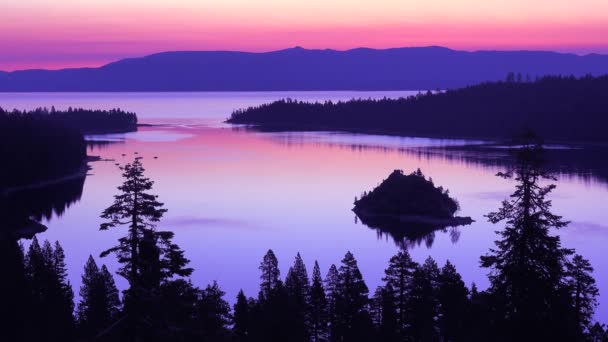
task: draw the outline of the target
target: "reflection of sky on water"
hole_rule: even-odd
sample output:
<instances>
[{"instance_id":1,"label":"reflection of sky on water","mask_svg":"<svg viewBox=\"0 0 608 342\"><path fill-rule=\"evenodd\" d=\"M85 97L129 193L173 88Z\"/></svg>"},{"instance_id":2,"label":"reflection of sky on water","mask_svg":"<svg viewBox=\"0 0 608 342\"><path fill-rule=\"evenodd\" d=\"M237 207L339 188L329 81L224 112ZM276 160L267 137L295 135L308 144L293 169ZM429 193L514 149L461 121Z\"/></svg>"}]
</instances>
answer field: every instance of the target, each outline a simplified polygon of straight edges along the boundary
<instances>
[{"instance_id":1,"label":"reflection of sky on water","mask_svg":"<svg viewBox=\"0 0 608 342\"><path fill-rule=\"evenodd\" d=\"M404 137L384 135L371 135L350 133L334 132L282 132L278 133L259 133L262 135L285 144L320 143L345 146L360 146L386 148L401 148L424 147L468 146L486 143L485 141L477 140L449 139L437 139L418 137Z\"/></svg>"},{"instance_id":2,"label":"reflection of sky on water","mask_svg":"<svg viewBox=\"0 0 608 342\"><path fill-rule=\"evenodd\" d=\"M86 138L91 141L97 141L120 142L127 140L134 140L152 142L166 142L175 141L192 137L192 134L181 133L165 130L155 130L157 129L149 131L143 131L123 133L100 135L88 135Z\"/></svg>"},{"instance_id":3,"label":"reflection of sky on water","mask_svg":"<svg viewBox=\"0 0 608 342\"><path fill-rule=\"evenodd\" d=\"M354 221L352 207L355 196L374 187L395 168L410 172L419 168L437 184L449 189L462 206L461 216L470 216L477 222L457 230L436 231L433 236L408 245L413 258L420 262L431 254L441 265L448 259L455 264L467 283L476 282L481 289L487 286L487 270L479 268L479 257L487 253L496 238L494 231L503 226L489 224L483 215L497 209L513 188L514 183L494 177L495 173L503 169L502 164L482 163L483 156L474 151L464 153L432 147L433 154L415 150L422 147L459 145L464 141L322 133L260 133L227 129L200 123L211 118L217 123L221 121L218 112L230 107L256 103L273 95L235 94L233 98L221 93L214 105L211 97L200 98L191 94L161 95L157 97L127 94L78 94L74 100L79 106L92 107L128 104L140 114L141 121L148 123L167 123L173 120L177 125L141 127L137 133L115 136L121 143L90 146L90 154L113 160L90 163L92 176L87 177L80 201L72 205L62 217L45 222L50 229L38 237L42 239L60 240L66 251L71 283L79 289L82 269L89 255L98 256L101 251L112 246L125 231L121 228L105 232L99 232L100 214L111 202L121 181L120 171L115 164L131 161L136 150L143 157L148 176L155 180L154 191L169 211L158 228L176 231L175 241L184 249L194 268L193 282L201 287L217 279L232 301L241 287L247 295L256 296L259 279L258 265L267 249L272 248L278 256L283 277L299 251L311 271L316 258L324 274L332 263L339 263L347 249L353 252L372 292L380 282L389 258L400 248L393 239ZM601 292L608 293L608 271L604 249L608 242L608 214L606 210L607 188L600 183L571 174L562 174L553 197L555 212L572 221L571 226L559 232L565 247L574 248L592 261ZM188 112L191 117L183 120L160 119L160 113L174 107L182 113ZM602 298L598 316L604 321L608 320L608 295ZM40 94L33 103L53 104L53 95ZM118 266L111 257L103 260L114 271ZM72 103L68 94L56 94L65 103ZM118 280L120 287L125 285L124 280ZM194 118L197 112L204 120Z\"/></svg>"}]
</instances>

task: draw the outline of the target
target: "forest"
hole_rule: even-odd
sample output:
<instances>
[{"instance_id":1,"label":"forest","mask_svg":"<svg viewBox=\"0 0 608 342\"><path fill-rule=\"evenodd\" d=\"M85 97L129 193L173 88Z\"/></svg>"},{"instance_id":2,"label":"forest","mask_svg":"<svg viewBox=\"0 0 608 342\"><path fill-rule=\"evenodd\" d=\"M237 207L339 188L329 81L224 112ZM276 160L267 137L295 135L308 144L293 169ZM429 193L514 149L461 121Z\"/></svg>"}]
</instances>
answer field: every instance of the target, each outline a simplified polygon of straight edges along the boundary
<instances>
[{"instance_id":1,"label":"forest","mask_svg":"<svg viewBox=\"0 0 608 342\"><path fill-rule=\"evenodd\" d=\"M116 109L108 111L69 108L66 112L52 109L40 108L30 111L21 111L17 110L7 111L0 107L0 159L2 163L0 170L0 189L26 185L33 183L62 177L78 172L83 168L86 157L86 144L83 134L96 133L126 132L136 130L137 126L137 118L135 114Z\"/></svg>"},{"instance_id":2,"label":"forest","mask_svg":"<svg viewBox=\"0 0 608 342\"><path fill-rule=\"evenodd\" d=\"M415 96L396 99L355 99L344 102L322 102L310 103L287 99L234 111L227 123L252 125L261 130L331 130L368 133L416 136L506 139L523 130L533 130L549 141L588 142L607 142L608 138L605 128L608 124L608 98L605 94L608 90L608 76L595 77L591 76L577 77L548 76L533 80L527 75L510 73L504 81L483 83L453 90L422 92Z\"/></svg>"},{"instance_id":3,"label":"forest","mask_svg":"<svg viewBox=\"0 0 608 342\"><path fill-rule=\"evenodd\" d=\"M167 210L152 191L154 182L146 177L141 156L121 167L123 180L113 201L101 214L100 231L121 230L122 236L100 256L91 256L84 267L78 302L68 280L64 252L59 242L40 242L35 238L26 247L16 239L2 238L1 258L7 281L0 282L2 329L0 339L15 341L354 341L608 341L605 325L594 321L593 316L599 294L590 262L575 251L562 246L560 239L552 230L567 229L568 223L552 211L550 196L556 179L544 170L542 162L543 147L538 141L528 140L513 150L517 163L497 175L516 184L512 194L496 211L486 214L490 222L498 225L496 245L480 258L480 266L487 269L490 286L482 291L473 284L467 286L453 264L447 261L442 266L430 257L422 263L415 262L404 249L388 259L381 287L368 289L353 253L347 252L339 264L330 265L324 277L317 261L310 275L302 256L297 254L285 277L281 277L278 259L271 249L261 259L259 293L247 295L240 290L232 306L216 281L202 288L195 287L189 279L193 271L183 250L173 242L174 233L155 229ZM110 255L115 255L120 266L116 274L128 280L128 287L120 295L111 272L99 260Z\"/></svg>"}]
</instances>

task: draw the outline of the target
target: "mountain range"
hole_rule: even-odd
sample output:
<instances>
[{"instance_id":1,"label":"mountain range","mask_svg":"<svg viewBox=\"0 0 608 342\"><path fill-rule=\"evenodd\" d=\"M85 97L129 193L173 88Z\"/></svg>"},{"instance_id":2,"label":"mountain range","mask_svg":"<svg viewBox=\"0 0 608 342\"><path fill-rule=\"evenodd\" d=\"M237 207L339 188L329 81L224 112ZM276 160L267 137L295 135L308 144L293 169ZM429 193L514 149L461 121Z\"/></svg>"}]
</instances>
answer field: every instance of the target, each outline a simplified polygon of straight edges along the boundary
<instances>
[{"instance_id":1,"label":"mountain range","mask_svg":"<svg viewBox=\"0 0 608 342\"><path fill-rule=\"evenodd\" d=\"M456 88L481 82L503 80L510 71L526 80L545 75L599 75L608 73L608 55L591 54L582 56L571 54L543 51L459 51L441 47L424 47L381 49L358 48L344 51L330 50L313 50L297 47L276 51L259 53L226 51L183 51L159 53L139 58L124 59L96 68L79 68L55 70L26 70L0 73L0 92L106 91L111 92L142 91L251 91L296 90L419 90Z\"/></svg>"}]
</instances>

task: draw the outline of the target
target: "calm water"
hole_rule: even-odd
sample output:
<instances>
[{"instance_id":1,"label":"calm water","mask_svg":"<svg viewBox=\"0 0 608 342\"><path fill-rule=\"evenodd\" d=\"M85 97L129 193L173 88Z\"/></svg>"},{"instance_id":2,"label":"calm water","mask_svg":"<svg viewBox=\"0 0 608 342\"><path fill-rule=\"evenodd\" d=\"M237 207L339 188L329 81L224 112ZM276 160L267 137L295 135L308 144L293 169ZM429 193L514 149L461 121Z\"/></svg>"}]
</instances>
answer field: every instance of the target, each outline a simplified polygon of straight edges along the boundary
<instances>
[{"instance_id":1,"label":"calm water","mask_svg":"<svg viewBox=\"0 0 608 342\"><path fill-rule=\"evenodd\" d=\"M232 301L240 287L250 296L257 295L259 279L258 265L265 252L271 247L277 255L284 276L297 251L301 253L311 272L314 260L318 260L324 274L332 263L339 263L346 251L354 252L371 292L379 284L388 260L400 248L408 248L415 260L422 261L431 254L441 265L448 259L455 264L467 283L476 282L481 289L487 287L486 270L478 268L479 257L488 251L496 237L494 231L502 227L488 224L482 215L496 209L515 185L493 176L501 167L479 161L485 156L460 157L455 152L419 153L420 149L468 145L475 146L483 142L326 133L260 133L234 129L221 123L234 109L287 97L305 100L343 100L355 97L393 97L410 94L406 92L361 93L357 92L297 92L289 93L43 94L0 94L0 107L28 109L39 106L108 108L117 107L137 112L141 122L162 125L141 128L137 133L89 137L96 140L111 140L115 143L90 148L89 154L116 161L91 162L92 169L84 184L81 199L62 214L45 221L49 230L39 235L40 239L60 240L66 251L72 284L78 292L82 268L89 254L96 255L113 244L125 229L98 232L100 212L111 203L121 178L115 163L129 162L137 151L142 157L149 176L155 180L155 191L169 210L159 227L176 232L176 242L184 249L194 268L193 280L199 287L217 279ZM448 188L462 205L462 216L470 216L477 221L469 226L446 230L414 239L382 233L358 223L351 211L353 199L363 191L371 189L396 168L409 172L419 168L437 184ZM605 254L608 237L607 185L593 177L595 170L581 171L591 177L563 174L553 195L554 211L573 223L559 233L566 247L574 248L592 262L601 293L608 293L608 271ZM597 319L608 321L608 298L607 294L601 300ZM111 257L102 261L115 270L116 264ZM119 284L124 287L125 282L117 277Z\"/></svg>"}]
</instances>

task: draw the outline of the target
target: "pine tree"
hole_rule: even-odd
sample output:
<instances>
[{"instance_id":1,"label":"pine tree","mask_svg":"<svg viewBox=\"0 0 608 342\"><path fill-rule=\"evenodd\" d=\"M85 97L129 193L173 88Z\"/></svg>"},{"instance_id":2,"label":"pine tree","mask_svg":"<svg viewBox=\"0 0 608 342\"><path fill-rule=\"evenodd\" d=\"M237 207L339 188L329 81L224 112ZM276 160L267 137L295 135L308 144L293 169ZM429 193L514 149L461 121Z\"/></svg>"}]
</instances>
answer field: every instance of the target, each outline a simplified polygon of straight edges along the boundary
<instances>
[{"instance_id":1,"label":"pine tree","mask_svg":"<svg viewBox=\"0 0 608 342\"><path fill-rule=\"evenodd\" d=\"M465 320L468 303L468 291L461 277L457 272L455 267L448 260L442 269L439 278L438 301L439 299L439 324L442 336L442 340L447 341L462 341L466 340L465 329Z\"/></svg>"},{"instance_id":2,"label":"pine tree","mask_svg":"<svg viewBox=\"0 0 608 342\"><path fill-rule=\"evenodd\" d=\"M121 267L117 273L128 280L130 287L125 293L124 302L127 315L127 333L131 339L148 334L154 334L152 330L141 331L139 326L143 324L148 325L152 322L159 328L165 327L168 318L160 307L164 300L158 296L164 286L172 290L171 282L174 276L188 277L193 270L186 267L189 262L176 244L172 243L173 233L156 231L155 226L167 210L163 208L163 204L157 200L157 196L150 193L154 182L145 176L140 157L122 167L124 182L118 188L120 194L116 195L113 204L102 212L101 217L108 220L100 225L100 231L119 226L128 226L128 234L120 238L117 245L103 252L100 256L104 257L111 253L116 254Z\"/></svg>"},{"instance_id":3,"label":"pine tree","mask_svg":"<svg viewBox=\"0 0 608 342\"><path fill-rule=\"evenodd\" d=\"M278 267L278 261L272 250L268 250L268 251L264 257L262 262L259 267L262 273L261 278L260 291L259 300L262 301L270 297L273 291L277 289L281 285L280 276L280 271Z\"/></svg>"},{"instance_id":4,"label":"pine tree","mask_svg":"<svg viewBox=\"0 0 608 342\"><path fill-rule=\"evenodd\" d=\"M101 224L100 230L106 230L117 226L128 225L128 235L119 239L119 244L103 252L102 257L112 253L116 254L119 262L123 264L119 271L120 275L127 279L132 287L137 286L140 279L140 272L138 268L141 263L139 256L140 243L145 233L151 231L167 210L163 208L163 203L157 201L157 196L149 193L155 183L144 175L144 170L140 156L132 162L122 167L124 182L118 189L121 193L115 196L115 200L113 204L102 212L101 217L109 221Z\"/></svg>"},{"instance_id":5,"label":"pine tree","mask_svg":"<svg viewBox=\"0 0 608 342\"><path fill-rule=\"evenodd\" d=\"M84 272L82 276L82 284L79 292L81 299L77 310L81 336L90 337L95 335L112 324L117 317L120 304L118 296L118 291L115 286L113 278L104 265L101 271L92 256L89 256L84 268Z\"/></svg>"},{"instance_id":6,"label":"pine tree","mask_svg":"<svg viewBox=\"0 0 608 342\"><path fill-rule=\"evenodd\" d=\"M310 321L309 314L310 292L310 284L307 272L306 267L299 253L297 253L294 264L289 270L285 282L285 288L288 299L288 309L290 326L288 330L290 334L289 340L294 342L301 341L308 341L310 338Z\"/></svg>"},{"instance_id":7,"label":"pine tree","mask_svg":"<svg viewBox=\"0 0 608 342\"><path fill-rule=\"evenodd\" d=\"M62 249L56 252L48 241L44 241L42 249L36 238L34 238L26 256L26 270L31 291L33 321L37 328L32 339L40 339L44 337L53 340L72 340L74 332L73 301L73 293L70 285L66 278L65 264Z\"/></svg>"},{"instance_id":8,"label":"pine tree","mask_svg":"<svg viewBox=\"0 0 608 342\"><path fill-rule=\"evenodd\" d=\"M65 333L69 334L69 336L73 336L75 327L74 312L74 293L68 278L67 267L65 261L65 254L63 249L58 241L56 241L52 256L53 264L53 269L59 283L59 294L60 302L59 306L62 310L63 319L65 323L64 329L66 329Z\"/></svg>"},{"instance_id":9,"label":"pine tree","mask_svg":"<svg viewBox=\"0 0 608 342\"><path fill-rule=\"evenodd\" d=\"M339 269L338 295L336 299L336 306L338 329L338 333L342 340L353 341L364 341L370 338L371 328L371 318L368 309L368 288L364 281L356 260L351 252L347 252Z\"/></svg>"},{"instance_id":10,"label":"pine tree","mask_svg":"<svg viewBox=\"0 0 608 342\"><path fill-rule=\"evenodd\" d=\"M310 293L310 316L311 340L314 342L323 342L328 340L328 303L321 276L319 264L316 260L313 270L312 283Z\"/></svg>"},{"instance_id":11,"label":"pine tree","mask_svg":"<svg viewBox=\"0 0 608 342\"><path fill-rule=\"evenodd\" d=\"M337 304L339 300L340 291L339 288L340 284L338 268L333 264L332 264L329 269L325 279L325 285L327 300L329 331L329 337L331 342L340 341L339 331L338 330L339 326L338 317L339 313Z\"/></svg>"},{"instance_id":12,"label":"pine tree","mask_svg":"<svg viewBox=\"0 0 608 342\"><path fill-rule=\"evenodd\" d=\"M257 312L256 315L256 323L251 325L257 326L251 339L277 342L288 340L290 335L288 318L289 318L288 296L282 281L279 279L280 273L278 266L278 261L272 250L269 250L264 257L259 269L261 270L261 281Z\"/></svg>"},{"instance_id":13,"label":"pine tree","mask_svg":"<svg viewBox=\"0 0 608 342\"><path fill-rule=\"evenodd\" d=\"M412 286L409 296L408 305L414 314L409 327L409 334L414 341L437 341L438 339L436 318L438 314L438 304L435 295L435 291L433 287L433 275L428 272L432 268L421 266L416 269L412 278Z\"/></svg>"},{"instance_id":14,"label":"pine tree","mask_svg":"<svg viewBox=\"0 0 608 342\"><path fill-rule=\"evenodd\" d=\"M574 307L575 323L578 330L578 334L582 338L585 333L591 328L591 321L597 304L597 299L599 292L595 280L592 276L593 268L588 260L579 255L574 255L573 259L568 265L566 285L571 295Z\"/></svg>"},{"instance_id":15,"label":"pine tree","mask_svg":"<svg viewBox=\"0 0 608 342\"><path fill-rule=\"evenodd\" d=\"M203 332L203 340L216 341L228 340L229 331L228 330L228 326L232 319L230 313L230 307L224 298L225 292L220 289L218 284L214 280L213 284L209 285L203 290L201 291L200 298L197 303L197 308L199 319L199 324Z\"/></svg>"},{"instance_id":16,"label":"pine tree","mask_svg":"<svg viewBox=\"0 0 608 342\"><path fill-rule=\"evenodd\" d=\"M412 260L408 252L406 251L400 251L390 259L388 268L385 271L385 276L383 279L386 288L392 289L395 293L391 296L395 298L395 305L397 312L397 322L399 333L402 337L406 335L406 331L413 314L409 309L407 303L412 281L413 274L418 264Z\"/></svg>"},{"instance_id":17,"label":"pine tree","mask_svg":"<svg viewBox=\"0 0 608 342\"><path fill-rule=\"evenodd\" d=\"M559 229L566 226L567 222L550 211L551 201L545 198L555 188L555 184L541 185L542 180L555 181L554 177L545 172L542 167L543 148L539 140L532 135L526 135L516 152L516 164L514 168L497 176L507 179L514 179L517 183L515 191L499 210L487 215L489 221L495 224L506 219L506 229L498 233L502 238L496 242L496 248L490 250L490 254L481 257L482 266L492 270L489 276L491 285L490 290L500 304L502 312L502 329L496 333L512 340L525 339L545 340L564 337L563 325L554 320L563 318L557 312L562 306L563 301L561 293L566 258L573 251L562 248L559 236L549 236L549 228Z\"/></svg>"},{"instance_id":18,"label":"pine tree","mask_svg":"<svg viewBox=\"0 0 608 342\"><path fill-rule=\"evenodd\" d=\"M376 289L372 302L372 312L374 317L373 319L377 329L377 340L390 342L404 340L400 335L397 317L397 309L395 305L396 300L394 296L395 290L388 283L386 287L380 286Z\"/></svg>"},{"instance_id":19,"label":"pine tree","mask_svg":"<svg viewBox=\"0 0 608 342\"><path fill-rule=\"evenodd\" d=\"M250 310L249 303L242 289L241 289L237 295L237 299L233 309L234 315L234 321L233 331L236 337L237 341L242 342L249 341L250 329L249 321L250 315Z\"/></svg>"},{"instance_id":20,"label":"pine tree","mask_svg":"<svg viewBox=\"0 0 608 342\"><path fill-rule=\"evenodd\" d=\"M118 288L116 286L115 281L112 275L107 268L106 265L102 265L100 273L104 286L105 293L107 305L109 309L109 314L112 319L113 320L117 318L119 314L121 309L121 305Z\"/></svg>"},{"instance_id":21,"label":"pine tree","mask_svg":"<svg viewBox=\"0 0 608 342\"><path fill-rule=\"evenodd\" d=\"M81 334L85 336L89 336L100 329L105 323L103 315L103 305L102 296L100 296L101 289L100 282L101 284L98 266L92 256L89 256L84 268L84 272L82 276L82 283L79 294L82 299L78 305L77 313Z\"/></svg>"}]
</instances>

